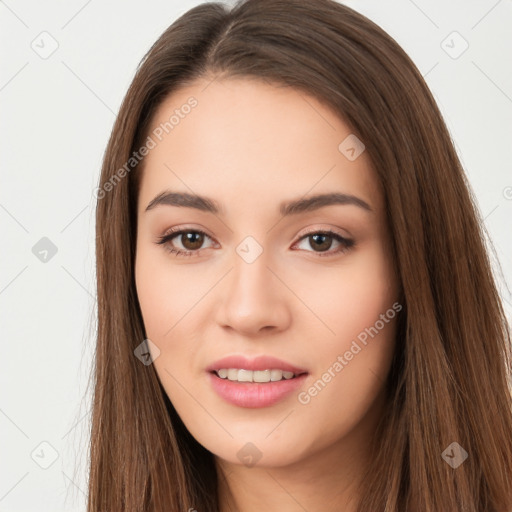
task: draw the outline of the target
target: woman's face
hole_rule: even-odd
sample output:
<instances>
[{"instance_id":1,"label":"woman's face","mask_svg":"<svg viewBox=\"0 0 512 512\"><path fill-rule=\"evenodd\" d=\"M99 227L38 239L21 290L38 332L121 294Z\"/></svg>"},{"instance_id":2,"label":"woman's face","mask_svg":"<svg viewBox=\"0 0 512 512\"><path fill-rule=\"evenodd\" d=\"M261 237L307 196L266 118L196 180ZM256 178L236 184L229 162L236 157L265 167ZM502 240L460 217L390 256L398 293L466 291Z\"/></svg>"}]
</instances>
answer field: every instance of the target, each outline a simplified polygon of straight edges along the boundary
<instances>
[{"instance_id":1,"label":"woman's face","mask_svg":"<svg viewBox=\"0 0 512 512\"><path fill-rule=\"evenodd\" d=\"M286 466L326 450L344 446L356 451L382 411L384 386L394 347L398 284L391 260L389 234L385 223L384 200L367 154L344 122L319 101L295 90L248 79L200 80L170 95L157 111L150 129L138 203L136 286L147 336L152 343L155 370L177 413L196 440L224 461L244 465ZM244 360L215 363L229 356L241 356ZM266 355L281 361L253 360ZM312 202L310 198L323 194L331 195ZM212 373L212 369L232 369L227 372ZM295 369L295 378L285 372Z\"/></svg>"}]
</instances>

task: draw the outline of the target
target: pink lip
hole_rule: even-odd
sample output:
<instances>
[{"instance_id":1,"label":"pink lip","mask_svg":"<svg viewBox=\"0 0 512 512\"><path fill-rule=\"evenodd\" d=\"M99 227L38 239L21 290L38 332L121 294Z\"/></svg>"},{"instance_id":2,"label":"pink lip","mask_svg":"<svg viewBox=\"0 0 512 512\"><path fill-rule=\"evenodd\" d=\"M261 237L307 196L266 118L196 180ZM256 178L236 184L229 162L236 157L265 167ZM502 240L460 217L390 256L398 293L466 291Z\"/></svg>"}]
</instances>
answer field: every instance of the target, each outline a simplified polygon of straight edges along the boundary
<instances>
[{"instance_id":1,"label":"pink lip","mask_svg":"<svg viewBox=\"0 0 512 512\"><path fill-rule=\"evenodd\" d=\"M271 356L260 356L250 359L240 355L233 355L221 359L208 366L206 370L209 374L210 381L213 388L221 398L232 404L240 407L255 408L270 406L284 398L302 385L308 374L306 370ZM229 368L243 369L257 371L276 369L293 372L297 377L275 381L263 383L238 382L220 378L214 371Z\"/></svg>"},{"instance_id":2,"label":"pink lip","mask_svg":"<svg viewBox=\"0 0 512 512\"><path fill-rule=\"evenodd\" d=\"M303 374L297 377L291 379L264 383L253 383L232 381L218 377L216 373L212 372L208 375L213 388L221 398L234 405L247 408L258 408L271 406L302 386L308 374Z\"/></svg>"},{"instance_id":3,"label":"pink lip","mask_svg":"<svg viewBox=\"0 0 512 512\"><path fill-rule=\"evenodd\" d=\"M216 370L233 368L250 370L254 371L272 369L279 369L285 371L292 371L296 376L307 372L307 370L295 366L274 357L265 355L250 359L240 355L233 355L221 359L208 366L205 371L211 372Z\"/></svg>"}]
</instances>

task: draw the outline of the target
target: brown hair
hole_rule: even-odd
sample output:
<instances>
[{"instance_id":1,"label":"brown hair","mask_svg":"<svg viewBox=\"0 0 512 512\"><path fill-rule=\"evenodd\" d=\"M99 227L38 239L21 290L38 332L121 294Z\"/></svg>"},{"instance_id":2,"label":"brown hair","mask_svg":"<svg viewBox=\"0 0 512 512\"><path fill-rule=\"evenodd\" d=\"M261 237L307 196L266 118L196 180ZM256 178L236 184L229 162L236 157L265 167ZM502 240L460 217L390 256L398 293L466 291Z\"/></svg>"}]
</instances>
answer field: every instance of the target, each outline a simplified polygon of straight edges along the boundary
<instances>
[{"instance_id":1,"label":"brown hair","mask_svg":"<svg viewBox=\"0 0 512 512\"><path fill-rule=\"evenodd\" d=\"M437 105L416 66L392 38L366 17L332 0L246 0L230 8L219 3L205 3L186 12L163 33L143 59L121 107L104 158L96 212L98 324L92 424L88 512L159 510L213 512L218 511L217 475L212 454L199 444L184 426L160 384L153 365L145 366L134 356L134 349L146 338L134 281L137 198L141 168L127 169L125 165L144 139L155 110L170 93L200 77L253 77L292 87L318 99L339 115L363 141L384 192L397 269L400 276L404 308L398 328L397 347L387 383L389 405L376 433L372 461L365 476L359 511L485 512L512 510L512 409L508 378L511 374L510 333L486 253L484 230L466 178ZM455 470L442 459L441 452L455 440L470 454L467 460Z\"/></svg>"}]
</instances>

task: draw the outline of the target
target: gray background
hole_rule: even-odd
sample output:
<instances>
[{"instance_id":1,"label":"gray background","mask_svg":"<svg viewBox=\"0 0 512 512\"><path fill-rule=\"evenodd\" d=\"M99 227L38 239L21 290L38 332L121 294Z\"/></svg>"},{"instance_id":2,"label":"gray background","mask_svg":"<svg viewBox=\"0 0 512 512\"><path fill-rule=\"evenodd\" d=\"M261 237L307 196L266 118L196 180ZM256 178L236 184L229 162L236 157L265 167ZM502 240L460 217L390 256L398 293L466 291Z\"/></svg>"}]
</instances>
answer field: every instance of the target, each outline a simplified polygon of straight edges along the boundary
<instances>
[{"instance_id":1,"label":"gray background","mask_svg":"<svg viewBox=\"0 0 512 512\"><path fill-rule=\"evenodd\" d=\"M2 356L0 360L0 438L2 442L0 477L0 511L65 511L85 510L87 451L90 405L87 382L94 347L95 313L94 226L94 199L92 193L97 183L102 157L115 116L140 59L165 28L181 14L201 1L101 2L97 1L37 2L0 1L1 73L0 77L1 159L0 217L2 234L0 289ZM353 1L345 2L377 23L393 36L415 61L438 101L472 185L504 273L498 278L507 312L510 316L512 299L506 288L512 277L510 222L512 211L512 88L511 51L512 1L410 1Z\"/></svg>"}]
</instances>

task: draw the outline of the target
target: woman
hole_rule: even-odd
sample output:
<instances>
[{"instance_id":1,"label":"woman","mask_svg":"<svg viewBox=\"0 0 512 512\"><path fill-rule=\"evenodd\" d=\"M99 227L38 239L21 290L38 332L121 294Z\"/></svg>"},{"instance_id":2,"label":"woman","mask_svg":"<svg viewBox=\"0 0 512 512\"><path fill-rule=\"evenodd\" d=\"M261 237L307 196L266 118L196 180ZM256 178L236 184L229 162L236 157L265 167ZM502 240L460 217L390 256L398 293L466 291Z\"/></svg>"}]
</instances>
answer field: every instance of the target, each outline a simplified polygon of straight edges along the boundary
<instances>
[{"instance_id":1,"label":"woman","mask_svg":"<svg viewBox=\"0 0 512 512\"><path fill-rule=\"evenodd\" d=\"M463 171L438 108L416 67L394 40L361 14L330 0L246 0L231 8L213 2L191 9L166 30L144 58L124 100L106 152L97 194L98 328L88 510L159 511L301 510L364 511L512 511L512 416L510 395L510 335L483 242L482 227Z\"/></svg>"}]
</instances>

